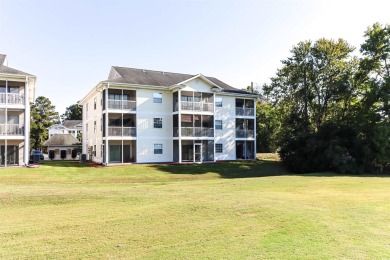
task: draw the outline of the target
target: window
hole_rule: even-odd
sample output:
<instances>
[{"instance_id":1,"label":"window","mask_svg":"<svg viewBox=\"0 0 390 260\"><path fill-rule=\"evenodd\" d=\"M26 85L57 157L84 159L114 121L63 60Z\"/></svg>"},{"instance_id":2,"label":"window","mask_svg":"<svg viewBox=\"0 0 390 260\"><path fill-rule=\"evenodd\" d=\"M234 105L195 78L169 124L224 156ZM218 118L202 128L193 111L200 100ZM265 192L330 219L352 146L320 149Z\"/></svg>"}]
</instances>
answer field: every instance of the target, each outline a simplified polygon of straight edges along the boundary
<instances>
[{"instance_id":1,"label":"window","mask_svg":"<svg viewBox=\"0 0 390 260\"><path fill-rule=\"evenodd\" d=\"M215 100L215 106L218 107L222 107L222 97L216 97Z\"/></svg>"},{"instance_id":2,"label":"window","mask_svg":"<svg viewBox=\"0 0 390 260\"><path fill-rule=\"evenodd\" d=\"M215 120L215 129L222 130L223 128L222 124L222 120Z\"/></svg>"},{"instance_id":3,"label":"window","mask_svg":"<svg viewBox=\"0 0 390 260\"><path fill-rule=\"evenodd\" d=\"M215 152L218 153L223 153L223 144L217 143L215 146Z\"/></svg>"},{"instance_id":4,"label":"window","mask_svg":"<svg viewBox=\"0 0 390 260\"><path fill-rule=\"evenodd\" d=\"M154 154L163 154L163 144L154 144Z\"/></svg>"},{"instance_id":5,"label":"window","mask_svg":"<svg viewBox=\"0 0 390 260\"><path fill-rule=\"evenodd\" d=\"M162 118L154 118L154 128L162 128Z\"/></svg>"},{"instance_id":6,"label":"window","mask_svg":"<svg viewBox=\"0 0 390 260\"><path fill-rule=\"evenodd\" d=\"M97 103L96 98L95 96L94 101L94 110L96 110Z\"/></svg>"},{"instance_id":7,"label":"window","mask_svg":"<svg viewBox=\"0 0 390 260\"><path fill-rule=\"evenodd\" d=\"M94 123L94 133L96 133L97 124L95 120Z\"/></svg>"},{"instance_id":8,"label":"window","mask_svg":"<svg viewBox=\"0 0 390 260\"><path fill-rule=\"evenodd\" d=\"M191 96L186 96L182 95L181 97L181 101L190 102L192 102L193 97Z\"/></svg>"},{"instance_id":9,"label":"window","mask_svg":"<svg viewBox=\"0 0 390 260\"><path fill-rule=\"evenodd\" d=\"M108 99L113 100L121 100L122 99L122 95L121 94L117 94L109 93L108 98Z\"/></svg>"},{"instance_id":10,"label":"window","mask_svg":"<svg viewBox=\"0 0 390 260\"><path fill-rule=\"evenodd\" d=\"M85 107L86 105L86 119L88 119L88 103L86 103Z\"/></svg>"},{"instance_id":11,"label":"window","mask_svg":"<svg viewBox=\"0 0 390 260\"><path fill-rule=\"evenodd\" d=\"M100 122L101 124L100 130L103 131L103 119L102 117L100 121L102 122Z\"/></svg>"},{"instance_id":12,"label":"window","mask_svg":"<svg viewBox=\"0 0 390 260\"><path fill-rule=\"evenodd\" d=\"M153 103L162 103L162 93L153 93Z\"/></svg>"}]
</instances>

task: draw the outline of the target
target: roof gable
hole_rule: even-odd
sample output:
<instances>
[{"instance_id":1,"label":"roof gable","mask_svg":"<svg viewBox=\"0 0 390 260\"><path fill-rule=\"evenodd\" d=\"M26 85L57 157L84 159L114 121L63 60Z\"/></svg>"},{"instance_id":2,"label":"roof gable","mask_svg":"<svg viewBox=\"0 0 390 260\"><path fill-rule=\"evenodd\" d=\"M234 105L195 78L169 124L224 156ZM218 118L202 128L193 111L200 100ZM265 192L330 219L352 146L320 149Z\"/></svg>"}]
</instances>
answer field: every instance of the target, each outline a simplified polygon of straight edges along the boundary
<instances>
[{"instance_id":1,"label":"roof gable","mask_svg":"<svg viewBox=\"0 0 390 260\"><path fill-rule=\"evenodd\" d=\"M69 129L73 129L78 125L82 123L82 120L64 120L62 123L63 126Z\"/></svg>"},{"instance_id":2,"label":"roof gable","mask_svg":"<svg viewBox=\"0 0 390 260\"><path fill-rule=\"evenodd\" d=\"M7 55L3 54L0 54L0 74L18 75L21 76L29 76L33 77L35 76L28 73L22 71L9 67L8 66L7 59Z\"/></svg>"},{"instance_id":3,"label":"roof gable","mask_svg":"<svg viewBox=\"0 0 390 260\"><path fill-rule=\"evenodd\" d=\"M159 71L131 68L121 67L117 66L113 66L110 71L108 79L102 83L110 83L129 84L151 86L170 87L175 85L182 84L194 78L199 77L210 84L215 86L221 88L222 91L235 93L246 94L251 94L250 92L239 90L213 77L208 77L201 74L194 75Z\"/></svg>"},{"instance_id":4,"label":"roof gable","mask_svg":"<svg viewBox=\"0 0 390 260\"><path fill-rule=\"evenodd\" d=\"M8 74L15 75L28 76L32 76L32 77L34 76L25 72L23 72L19 70L15 69L2 65L0 65L0 74Z\"/></svg>"}]
</instances>

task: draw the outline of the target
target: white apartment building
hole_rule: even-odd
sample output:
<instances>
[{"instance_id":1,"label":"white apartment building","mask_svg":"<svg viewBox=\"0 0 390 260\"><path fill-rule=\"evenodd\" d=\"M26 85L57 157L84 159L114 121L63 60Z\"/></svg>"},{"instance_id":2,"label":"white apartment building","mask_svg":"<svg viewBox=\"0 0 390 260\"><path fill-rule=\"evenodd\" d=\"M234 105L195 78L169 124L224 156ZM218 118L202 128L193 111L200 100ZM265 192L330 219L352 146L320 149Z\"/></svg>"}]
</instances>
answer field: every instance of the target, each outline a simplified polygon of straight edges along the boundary
<instances>
[{"instance_id":1,"label":"white apartment building","mask_svg":"<svg viewBox=\"0 0 390 260\"><path fill-rule=\"evenodd\" d=\"M81 132L82 134L82 120L64 120L61 124L57 124L53 125L48 128L48 134L49 138L55 134L70 134L76 138L78 138L78 136Z\"/></svg>"},{"instance_id":2,"label":"white apartment building","mask_svg":"<svg viewBox=\"0 0 390 260\"><path fill-rule=\"evenodd\" d=\"M103 164L176 162L210 162L224 160L255 159L256 153L256 136L255 107L257 95L241 90L236 89L213 77L206 77L201 74L193 75L119 67L112 67L108 79L100 82L78 103L83 106L83 153L87 155L88 159Z\"/></svg>"},{"instance_id":3,"label":"white apartment building","mask_svg":"<svg viewBox=\"0 0 390 260\"><path fill-rule=\"evenodd\" d=\"M30 104L35 100L35 89L36 77L27 73L8 67L7 60L7 56L0 54L0 166L5 167L10 166L25 165L29 163L30 137Z\"/></svg>"}]
</instances>

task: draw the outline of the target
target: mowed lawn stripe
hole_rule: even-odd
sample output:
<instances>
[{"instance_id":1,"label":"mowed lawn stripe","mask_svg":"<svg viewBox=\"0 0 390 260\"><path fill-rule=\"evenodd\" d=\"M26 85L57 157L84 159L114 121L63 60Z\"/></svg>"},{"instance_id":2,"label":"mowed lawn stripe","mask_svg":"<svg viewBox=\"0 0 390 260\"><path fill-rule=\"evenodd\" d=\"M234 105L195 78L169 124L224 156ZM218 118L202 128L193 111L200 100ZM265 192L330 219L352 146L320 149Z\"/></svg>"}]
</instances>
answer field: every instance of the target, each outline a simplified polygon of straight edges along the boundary
<instances>
[{"instance_id":1,"label":"mowed lawn stripe","mask_svg":"<svg viewBox=\"0 0 390 260\"><path fill-rule=\"evenodd\" d=\"M97 168L76 166L69 163L41 166L38 171L6 169L0 172L0 258L144 258L153 259L176 258L192 259L207 258L233 259L284 258L308 259L319 258L385 258L390 255L390 212L390 178L377 177L334 176L330 173L313 175L281 175L280 166L274 162L259 161L221 164L218 170L214 165L196 166L201 173L197 175L190 166L177 166L171 174L164 166L138 165L134 166ZM233 170L249 169L255 172L245 171L242 177L257 176L252 178L233 178L239 173L223 173L221 167L228 171L230 165ZM43 181L39 183L38 176L43 176ZM46 172L45 166L52 171Z\"/></svg>"}]
</instances>

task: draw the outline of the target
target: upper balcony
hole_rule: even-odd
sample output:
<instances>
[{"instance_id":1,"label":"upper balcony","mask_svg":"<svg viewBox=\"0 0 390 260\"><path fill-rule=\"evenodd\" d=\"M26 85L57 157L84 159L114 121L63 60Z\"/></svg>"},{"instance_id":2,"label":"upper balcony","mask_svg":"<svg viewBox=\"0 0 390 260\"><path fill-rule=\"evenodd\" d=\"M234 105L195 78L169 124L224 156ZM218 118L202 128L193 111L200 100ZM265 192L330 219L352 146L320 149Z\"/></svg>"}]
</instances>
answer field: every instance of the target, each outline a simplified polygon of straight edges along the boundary
<instances>
[{"instance_id":1,"label":"upper balcony","mask_svg":"<svg viewBox=\"0 0 390 260\"><path fill-rule=\"evenodd\" d=\"M214 113L214 95L211 93L206 93L187 91L182 91L179 98L179 92L175 92L173 95L173 110L174 112L178 111L180 106L181 111L188 112L207 112Z\"/></svg>"},{"instance_id":2,"label":"upper balcony","mask_svg":"<svg viewBox=\"0 0 390 260\"><path fill-rule=\"evenodd\" d=\"M0 124L0 136L24 136L24 127L23 125L15 124Z\"/></svg>"},{"instance_id":3,"label":"upper balcony","mask_svg":"<svg viewBox=\"0 0 390 260\"><path fill-rule=\"evenodd\" d=\"M7 104L13 107L24 107L25 103L24 82L0 81L0 105L4 105Z\"/></svg>"},{"instance_id":4,"label":"upper balcony","mask_svg":"<svg viewBox=\"0 0 390 260\"><path fill-rule=\"evenodd\" d=\"M108 108L111 109L128 110L135 111L136 109L136 101L124 100L122 100L108 99Z\"/></svg>"},{"instance_id":5,"label":"upper balcony","mask_svg":"<svg viewBox=\"0 0 390 260\"><path fill-rule=\"evenodd\" d=\"M184 137L214 137L214 128L206 127L181 127L181 136ZM175 127L174 128L174 137L178 137L179 135L179 128Z\"/></svg>"},{"instance_id":6,"label":"upper balcony","mask_svg":"<svg viewBox=\"0 0 390 260\"><path fill-rule=\"evenodd\" d=\"M213 112L214 110L214 105L213 103L199 102L181 101L181 110L184 111L198 111L209 112Z\"/></svg>"},{"instance_id":7,"label":"upper balcony","mask_svg":"<svg viewBox=\"0 0 390 260\"><path fill-rule=\"evenodd\" d=\"M110 137L136 137L137 133L135 125L136 119L136 115L134 114L109 113L108 118L108 123L107 136Z\"/></svg>"},{"instance_id":8,"label":"upper balcony","mask_svg":"<svg viewBox=\"0 0 390 260\"><path fill-rule=\"evenodd\" d=\"M255 138L255 129L254 131L255 125L255 120L253 119L236 118L236 129L235 134L236 138Z\"/></svg>"},{"instance_id":9,"label":"upper balcony","mask_svg":"<svg viewBox=\"0 0 390 260\"><path fill-rule=\"evenodd\" d=\"M210 115L203 115L181 114L180 117L180 121L179 123L179 117L176 113L173 117L173 136L176 137L214 137L214 116ZM179 130L179 124L180 122L181 128Z\"/></svg>"},{"instance_id":10,"label":"upper balcony","mask_svg":"<svg viewBox=\"0 0 390 260\"><path fill-rule=\"evenodd\" d=\"M21 94L7 93L9 94L4 93L0 93L0 104L20 105L24 105L25 100L24 95L25 94Z\"/></svg>"},{"instance_id":11,"label":"upper balcony","mask_svg":"<svg viewBox=\"0 0 390 260\"><path fill-rule=\"evenodd\" d=\"M109 89L108 92L108 98L107 96L108 103L107 105L108 109L115 110L117 110L136 111L136 105L137 107L136 98L136 92L135 90L113 89ZM105 109L106 108L105 99L103 102L103 109ZM106 91L105 93L104 91L104 97L105 95Z\"/></svg>"},{"instance_id":12,"label":"upper balcony","mask_svg":"<svg viewBox=\"0 0 390 260\"><path fill-rule=\"evenodd\" d=\"M109 126L108 129L108 136L112 136L119 137L119 136L126 137L136 137L136 127L125 127Z\"/></svg>"},{"instance_id":13,"label":"upper balcony","mask_svg":"<svg viewBox=\"0 0 390 260\"><path fill-rule=\"evenodd\" d=\"M256 115L255 114L254 101L251 99L236 99L236 116L248 116L252 117Z\"/></svg>"},{"instance_id":14,"label":"upper balcony","mask_svg":"<svg viewBox=\"0 0 390 260\"><path fill-rule=\"evenodd\" d=\"M236 138L254 138L255 135L254 130L244 129L236 129Z\"/></svg>"}]
</instances>

